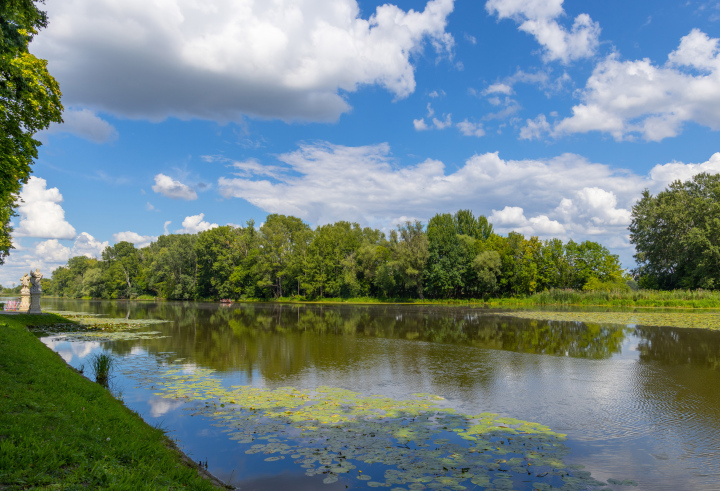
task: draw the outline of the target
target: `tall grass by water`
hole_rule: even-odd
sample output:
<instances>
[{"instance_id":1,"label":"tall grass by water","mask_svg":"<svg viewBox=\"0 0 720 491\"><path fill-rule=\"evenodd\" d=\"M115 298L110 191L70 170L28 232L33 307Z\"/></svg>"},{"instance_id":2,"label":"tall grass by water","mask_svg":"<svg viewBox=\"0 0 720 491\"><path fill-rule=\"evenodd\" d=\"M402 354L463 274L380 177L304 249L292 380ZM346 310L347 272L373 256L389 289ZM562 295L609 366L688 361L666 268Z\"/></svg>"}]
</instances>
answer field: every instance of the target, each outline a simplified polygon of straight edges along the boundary
<instances>
[{"instance_id":1,"label":"tall grass by water","mask_svg":"<svg viewBox=\"0 0 720 491\"><path fill-rule=\"evenodd\" d=\"M720 308L720 291L700 290L679 290L665 291L649 290L627 291L582 291L567 289L554 289L527 296L495 299L489 299L488 304L496 306L564 305L605 306L630 307L652 307L697 308Z\"/></svg>"},{"instance_id":2,"label":"tall grass by water","mask_svg":"<svg viewBox=\"0 0 720 491\"><path fill-rule=\"evenodd\" d=\"M383 299L371 297L306 299L302 297L283 297L273 300L277 302L298 303L330 303L373 304L394 303L399 304L487 306L496 307L562 305L628 307L709 309L720 308L720 291L704 290L675 290L669 291L647 290L636 290L586 291L570 289L553 289L529 295L519 295L507 297L495 298L488 296L481 298L440 299L390 298ZM238 300L242 302L259 300Z\"/></svg>"},{"instance_id":3,"label":"tall grass by water","mask_svg":"<svg viewBox=\"0 0 720 491\"><path fill-rule=\"evenodd\" d=\"M90 357L90 364L95 376L95 381L104 387L108 387L110 375L115 363L115 359L110 355L106 353L98 353L100 354L95 354Z\"/></svg>"}]
</instances>

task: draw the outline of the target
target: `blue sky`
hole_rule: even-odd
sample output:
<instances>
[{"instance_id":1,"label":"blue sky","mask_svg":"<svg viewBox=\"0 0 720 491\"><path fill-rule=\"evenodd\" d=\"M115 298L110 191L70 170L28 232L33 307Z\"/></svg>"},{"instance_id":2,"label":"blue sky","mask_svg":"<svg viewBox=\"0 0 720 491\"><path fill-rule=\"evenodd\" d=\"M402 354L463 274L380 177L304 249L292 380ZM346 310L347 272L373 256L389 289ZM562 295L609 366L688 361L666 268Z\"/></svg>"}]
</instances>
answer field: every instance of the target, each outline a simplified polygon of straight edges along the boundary
<instances>
[{"instance_id":1,"label":"blue sky","mask_svg":"<svg viewBox=\"0 0 720 491\"><path fill-rule=\"evenodd\" d=\"M268 213L293 214L314 226L343 219L388 230L407 219L426 220L436 213L466 208L489 217L499 232L602 242L631 267L633 250L626 233L632 204L645 187L656 193L674 179L687 179L699 172L720 172L720 0L674 1L451 0L379 2L348 0L204 0L77 0L73 2L47 1L50 24L34 41L30 50L46 59L64 94L65 122L38 135L44 144L14 223L16 248L0 270L0 284L16 283L26 269L38 267L47 273L77 253L97 256L107 244L128 239L140 247L163 233L200 231L216 225L262 223Z\"/></svg>"}]
</instances>

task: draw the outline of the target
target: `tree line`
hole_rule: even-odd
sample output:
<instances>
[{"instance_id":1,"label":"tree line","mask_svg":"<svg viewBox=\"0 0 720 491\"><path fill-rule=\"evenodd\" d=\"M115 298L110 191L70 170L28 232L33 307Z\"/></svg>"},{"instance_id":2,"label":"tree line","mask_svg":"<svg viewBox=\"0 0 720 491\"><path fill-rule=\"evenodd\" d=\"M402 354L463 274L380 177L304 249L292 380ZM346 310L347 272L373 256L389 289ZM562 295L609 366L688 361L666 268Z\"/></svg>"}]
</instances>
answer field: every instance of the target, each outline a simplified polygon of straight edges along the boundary
<instances>
[{"instance_id":1,"label":"tree line","mask_svg":"<svg viewBox=\"0 0 720 491\"><path fill-rule=\"evenodd\" d=\"M244 227L222 226L195 234L163 235L147 246L139 249L129 242L120 242L105 249L100 260L78 255L53 272L51 281L43 288L47 294L66 297L125 298L148 296L177 300L206 299L274 299L291 297L305 299L374 297L379 298L473 298L527 294L553 288L580 288L600 283L622 283L623 273L618 257L596 242L563 242L559 239L541 240L514 232L505 236L495 233L485 216L475 217L470 210L461 210L454 214L436 214L425 226L418 221L404 223L386 235L382 231L343 221L312 228L297 217L273 214L258 228L251 220Z\"/></svg>"}]
</instances>

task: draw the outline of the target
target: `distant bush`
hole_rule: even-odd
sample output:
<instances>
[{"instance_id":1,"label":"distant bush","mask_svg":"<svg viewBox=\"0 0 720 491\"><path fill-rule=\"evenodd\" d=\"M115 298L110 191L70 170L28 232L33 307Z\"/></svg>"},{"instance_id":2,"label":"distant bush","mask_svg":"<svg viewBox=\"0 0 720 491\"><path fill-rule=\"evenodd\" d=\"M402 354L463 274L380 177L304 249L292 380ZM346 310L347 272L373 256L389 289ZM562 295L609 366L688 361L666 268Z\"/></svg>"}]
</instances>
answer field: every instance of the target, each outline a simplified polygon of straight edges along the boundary
<instances>
[{"instance_id":1,"label":"distant bush","mask_svg":"<svg viewBox=\"0 0 720 491\"><path fill-rule=\"evenodd\" d=\"M591 277L581 289L585 292L628 292L632 290L625 280L606 281L604 282L595 277Z\"/></svg>"}]
</instances>

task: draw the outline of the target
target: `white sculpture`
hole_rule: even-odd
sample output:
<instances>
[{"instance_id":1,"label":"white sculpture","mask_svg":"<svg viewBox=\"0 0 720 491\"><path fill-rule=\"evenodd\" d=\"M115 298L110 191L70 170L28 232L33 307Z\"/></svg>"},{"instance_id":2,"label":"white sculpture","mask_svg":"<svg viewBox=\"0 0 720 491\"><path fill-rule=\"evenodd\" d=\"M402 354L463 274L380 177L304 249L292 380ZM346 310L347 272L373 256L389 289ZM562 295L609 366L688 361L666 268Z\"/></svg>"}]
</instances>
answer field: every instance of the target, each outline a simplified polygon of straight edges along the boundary
<instances>
[{"instance_id":1,"label":"white sculpture","mask_svg":"<svg viewBox=\"0 0 720 491\"><path fill-rule=\"evenodd\" d=\"M21 292L22 293L29 293L30 291L31 277L26 272L23 277L20 279L22 287Z\"/></svg>"},{"instance_id":2,"label":"white sculpture","mask_svg":"<svg viewBox=\"0 0 720 491\"><path fill-rule=\"evenodd\" d=\"M30 291L31 293L35 292L40 293L42 292L41 281L43 277L42 272L41 274L38 268L33 272L31 271L30 275L31 287Z\"/></svg>"},{"instance_id":3,"label":"white sculpture","mask_svg":"<svg viewBox=\"0 0 720 491\"><path fill-rule=\"evenodd\" d=\"M33 314L41 314L40 297L42 292L41 283L43 276L37 268L35 271L31 271L30 274L24 274L20 281L22 285L21 294L21 302L18 311L21 312Z\"/></svg>"}]
</instances>

